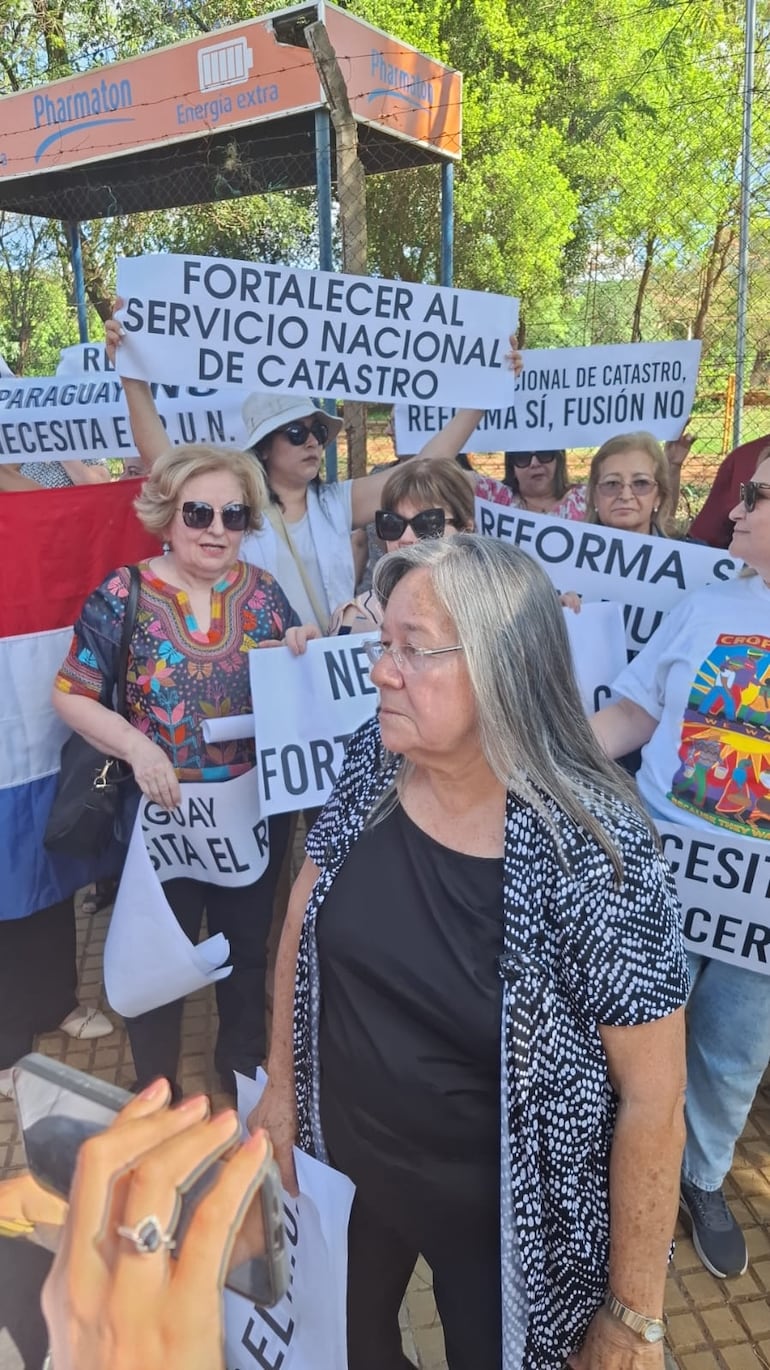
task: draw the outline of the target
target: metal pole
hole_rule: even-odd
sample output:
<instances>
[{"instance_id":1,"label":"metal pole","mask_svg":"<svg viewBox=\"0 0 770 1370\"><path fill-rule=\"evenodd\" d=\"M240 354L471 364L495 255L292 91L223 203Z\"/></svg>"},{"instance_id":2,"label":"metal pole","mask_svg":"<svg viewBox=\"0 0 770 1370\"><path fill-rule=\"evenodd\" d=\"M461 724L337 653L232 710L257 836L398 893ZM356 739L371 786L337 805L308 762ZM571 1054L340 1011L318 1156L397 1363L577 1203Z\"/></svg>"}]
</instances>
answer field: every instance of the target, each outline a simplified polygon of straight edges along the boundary
<instances>
[{"instance_id":1,"label":"metal pole","mask_svg":"<svg viewBox=\"0 0 770 1370\"><path fill-rule=\"evenodd\" d=\"M740 445L745 376L746 342L748 302L751 158L756 12L756 0L746 0L741 159L739 247L735 381L735 407L733 419L733 446Z\"/></svg>"},{"instance_id":2,"label":"metal pole","mask_svg":"<svg viewBox=\"0 0 770 1370\"><path fill-rule=\"evenodd\" d=\"M87 307L83 267L79 221L67 221L65 227L69 244L70 255L74 281L75 294L80 342L84 343L89 341L87 315Z\"/></svg>"},{"instance_id":3,"label":"metal pole","mask_svg":"<svg viewBox=\"0 0 770 1370\"><path fill-rule=\"evenodd\" d=\"M453 282L454 236L454 162L446 161L441 163L441 240L440 285L451 286Z\"/></svg>"},{"instance_id":4,"label":"metal pole","mask_svg":"<svg viewBox=\"0 0 770 1370\"><path fill-rule=\"evenodd\" d=\"M321 270L332 271L333 266L332 180L330 115L327 109L318 109L315 113L315 145L319 254L319 266ZM327 446L325 453L326 478L330 481L337 480L337 447L335 441ZM331 415L336 415L336 406L333 400L325 400L323 406Z\"/></svg>"}]
</instances>

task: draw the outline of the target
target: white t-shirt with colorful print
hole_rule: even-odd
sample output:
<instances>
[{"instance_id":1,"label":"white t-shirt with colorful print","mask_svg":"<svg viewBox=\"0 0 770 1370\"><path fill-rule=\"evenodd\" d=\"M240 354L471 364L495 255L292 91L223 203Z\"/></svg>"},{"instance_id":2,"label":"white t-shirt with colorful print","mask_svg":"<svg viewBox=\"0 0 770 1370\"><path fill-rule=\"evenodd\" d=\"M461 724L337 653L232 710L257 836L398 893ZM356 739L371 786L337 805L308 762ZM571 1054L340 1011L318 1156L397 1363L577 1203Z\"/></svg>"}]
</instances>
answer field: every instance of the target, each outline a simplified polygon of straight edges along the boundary
<instances>
[{"instance_id":1,"label":"white t-shirt with colorful print","mask_svg":"<svg viewBox=\"0 0 770 1370\"><path fill-rule=\"evenodd\" d=\"M758 575L700 589L680 602L665 618L651 640L614 682L614 690L642 707L660 722L643 753L637 780L644 802L656 813L686 826L716 825L747 838L770 840L770 589Z\"/></svg>"}]
</instances>

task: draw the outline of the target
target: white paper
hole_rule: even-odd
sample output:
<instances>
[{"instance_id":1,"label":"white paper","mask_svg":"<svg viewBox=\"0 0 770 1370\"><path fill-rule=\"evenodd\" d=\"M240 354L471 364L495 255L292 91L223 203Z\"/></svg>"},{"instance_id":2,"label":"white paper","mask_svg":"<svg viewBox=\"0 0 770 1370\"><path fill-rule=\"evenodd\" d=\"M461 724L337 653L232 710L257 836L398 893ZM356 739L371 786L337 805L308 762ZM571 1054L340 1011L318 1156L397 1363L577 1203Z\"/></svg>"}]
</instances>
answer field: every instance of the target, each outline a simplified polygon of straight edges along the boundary
<instances>
[{"instance_id":1,"label":"white paper","mask_svg":"<svg viewBox=\"0 0 770 1370\"><path fill-rule=\"evenodd\" d=\"M502 390L467 441L466 450L476 452L597 446L619 433L646 430L662 441L678 438L690 414L696 386L701 346L698 340L523 351L523 370L506 395ZM451 399L444 407L396 404L394 416L395 446L401 456L415 453L457 412Z\"/></svg>"},{"instance_id":2,"label":"white paper","mask_svg":"<svg viewBox=\"0 0 770 1370\"><path fill-rule=\"evenodd\" d=\"M291 1284L286 1296L272 1309L259 1309L241 1296L225 1290L226 1370L347 1370L346 1329L347 1229L355 1188L349 1178L294 1148L299 1194L297 1198L284 1194L286 1233L290 1252ZM255 1081L236 1074L239 1114L243 1128L266 1083L265 1072L260 1070Z\"/></svg>"},{"instance_id":3,"label":"white paper","mask_svg":"<svg viewBox=\"0 0 770 1370\"><path fill-rule=\"evenodd\" d=\"M255 720L253 714L245 714L208 718L203 720L201 730L204 741L208 744L219 744L253 737L255 733Z\"/></svg>"},{"instance_id":4,"label":"white paper","mask_svg":"<svg viewBox=\"0 0 770 1370\"><path fill-rule=\"evenodd\" d=\"M109 927L104 953L105 988L110 1006L125 1017L133 1017L185 996L229 975L233 967L223 965L229 954L229 944L221 933L195 946L188 939L177 922L151 864L144 840L140 819L137 815Z\"/></svg>"},{"instance_id":5,"label":"white paper","mask_svg":"<svg viewBox=\"0 0 770 1370\"><path fill-rule=\"evenodd\" d=\"M563 612L569 638L576 678L582 701L587 714L592 714L610 699L612 683L626 664L625 634L621 607L616 604L583 604L578 614L566 607Z\"/></svg>"}]
</instances>

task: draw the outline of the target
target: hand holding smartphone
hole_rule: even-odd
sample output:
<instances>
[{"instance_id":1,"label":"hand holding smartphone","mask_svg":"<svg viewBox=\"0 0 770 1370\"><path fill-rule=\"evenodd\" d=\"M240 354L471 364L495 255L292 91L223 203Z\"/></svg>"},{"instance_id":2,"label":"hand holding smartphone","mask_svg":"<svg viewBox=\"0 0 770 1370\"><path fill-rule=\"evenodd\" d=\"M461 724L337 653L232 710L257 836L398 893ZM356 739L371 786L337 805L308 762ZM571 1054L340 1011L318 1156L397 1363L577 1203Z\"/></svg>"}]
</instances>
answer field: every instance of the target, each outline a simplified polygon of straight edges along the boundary
<instances>
[{"instance_id":1,"label":"hand holding smartphone","mask_svg":"<svg viewBox=\"0 0 770 1370\"><path fill-rule=\"evenodd\" d=\"M29 1170L42 1186L65 1198L70 1194L79 1149L85 1139L104 1132L128 1104L127 1118L141 1098L35 1053L25 1056L14 1069L16 1103ZM230 1235L228 1248L229 1266L225 1278L226 1286L261 1306L273 1306L288 1288L289 1274L283 1224L283 1202L279 1175L270 1148L259 1176L259 1187L245 1211L239 1212L237 1225ZM175 1258L184 1251L185 1238L196 1212L214 1188L227 1182L226 1170L230 1162L216 1158L205 1163L205 1159L175 1186L181 1197L167 1245ZM165 1115L174 1114L169 1126L180 1132L187 1125L180 1111L164 1109Z\"/></svg>"}]
</instances>

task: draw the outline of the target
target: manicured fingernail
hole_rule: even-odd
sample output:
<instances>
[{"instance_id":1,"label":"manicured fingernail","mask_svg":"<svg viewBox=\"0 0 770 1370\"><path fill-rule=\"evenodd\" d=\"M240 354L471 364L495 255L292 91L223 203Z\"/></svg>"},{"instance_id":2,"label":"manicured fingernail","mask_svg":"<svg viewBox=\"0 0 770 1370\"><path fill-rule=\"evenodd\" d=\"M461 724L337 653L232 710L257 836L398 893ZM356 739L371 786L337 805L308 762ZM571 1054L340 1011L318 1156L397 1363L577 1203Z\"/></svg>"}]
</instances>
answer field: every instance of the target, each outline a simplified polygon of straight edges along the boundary
<instances>
[{"instance_id":1,"label":"manicured fingernail","mask_svg":"<svg viewBox=\"0 0 770 1370\"><path fill-rule=\"evenodd\" d=\"M154 1081L137 1095L138 1099L149 1100L153 1100L158 1099L164 1095L170 1095L170 1088L168 1080L164 1076Z\"/></svg>"},{"instance_id":2,"label":"manicured fingernail","mask_svg":"<svg viewBox=\"0 0 770 1370\"><path fill-rule=\"evenodd\" d=\"M177 1105L175 1111L178 1112L194 1112L201 1113L202 1107L205 1105L202 1116L209 1117L211 1110L211 1105L208 1096L200 1094L184 1100Z\"/></svg>"}]
</instances>

